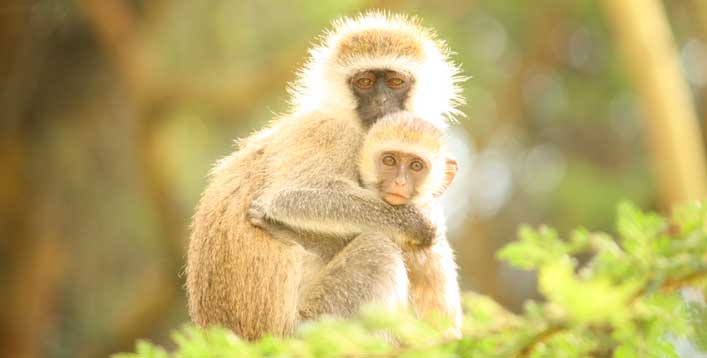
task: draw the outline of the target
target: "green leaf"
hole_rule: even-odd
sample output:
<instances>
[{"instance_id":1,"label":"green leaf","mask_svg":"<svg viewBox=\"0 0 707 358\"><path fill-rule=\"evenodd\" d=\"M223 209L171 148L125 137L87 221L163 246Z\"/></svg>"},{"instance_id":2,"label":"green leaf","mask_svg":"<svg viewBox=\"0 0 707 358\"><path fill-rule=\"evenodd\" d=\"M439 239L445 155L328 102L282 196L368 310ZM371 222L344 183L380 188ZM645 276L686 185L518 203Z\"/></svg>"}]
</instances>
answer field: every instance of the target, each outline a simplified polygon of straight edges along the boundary
<instances>
[{"instance_id":1,"label":"green leaf","mask_svg":"<svg viewBox=\"0 0 707 358\"><path fill-rule=\"evenodd\" d=\"M111 357L115 358L168 358L168 353L161 347L155 345L145 340L138 340L136 344L136 353L122 353L116 354Z\"/></svg>"},{"instance_id":2,"label":"green leaf","mask_svg":"<svg viewBox=\"0 0 707 358\"><path fill-rule=\"evenodd\" d=\"M703 352L707 352L707 307L702 303L697 303L693 302L688 304L687 310L690 323L694 330L695 334L692 340L696 347Z\"/></svg>"},{"instance_id":3,"label":"green leaf","mask_svg":"<svg viewBox=\"0 0 707 358\"><path fill-rule=\"evenodd\" d=\"M655 242L666 229L667 225L665 219L654 213L645 213L633 205L627 202L621 202L618 207L617 230L619 234L621 244L625 251L643 261L650 261L654 259L654 248Z\"/></svg>"},{"instance_id":4,"label":"green leaf","mask_svg":"<svg viewBox=\"0 0 707 358\"><path fill-rule=\"evenodd\" d=\"M567 257L555 263L544 266L540 271L539 278L539 290L546 295L551 304L555 305L569 316L567 318L581 324L597 324L622 321L628 319L627 305L629 300L639 287L636 283L628 282L622 285L614 285L607 278L599 277L587 279L580 279L573 273L575 265L572 259Z\"/></svg>"},{"instance_id":5,"label":"green leaf","mask_svg":"<svg viewBox=\"0 0 707 358\"><path fill-rule=\"evenodd\" d=\"M695 202L676 208L673 214L673 221L679 226L683 232L699 231L703 234L707 234L707 222L705 218L707 217L707 205L703 202Z\"/></svg>"},{"instance_id":6,"label":"green leaf","mask_svg":"<svg viewBox=\"0 0 707 358\"><path fill-rule=\"evenodd\" d=\"M570 248L569 244L559 239L557 232L553 229L543 226L536 230L526 226L522 226L518 233L520 241L513 243L507 245L498 252L497 256L501 259L516 267L528 270L537 268L542 264L554 261L561 257L569 252Z\"/></svg>"}]
</instances>

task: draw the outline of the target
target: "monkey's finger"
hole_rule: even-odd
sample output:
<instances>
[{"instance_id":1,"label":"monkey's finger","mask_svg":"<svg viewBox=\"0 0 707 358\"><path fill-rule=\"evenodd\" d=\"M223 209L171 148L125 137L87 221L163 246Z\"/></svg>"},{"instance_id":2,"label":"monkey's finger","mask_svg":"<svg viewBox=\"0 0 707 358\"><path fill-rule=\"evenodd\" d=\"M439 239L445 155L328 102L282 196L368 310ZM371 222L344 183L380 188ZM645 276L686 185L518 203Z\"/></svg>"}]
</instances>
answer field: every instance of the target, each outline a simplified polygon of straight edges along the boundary
<instances>
[{"instance_id":1,"label":"monkey's finger","mask_svg":"<svg viewBox=\"0 0 707 358\"><path fill-rule=\"evenodd\" d=\"M261 228L263 228L267 225L266 224L265 220L261 217L260 218L251 216L250 218L250 222L253 226Z\"/></svg>"},{"instance_id":2,"label":"monkey's finger","mask_svg":"<svg viewBox=\"0 0 707 358\"><path fill-rule=\"evenodd\" d=\"M265 212L261 207L257 206L251 206L248 211L248 216L252 219L257 219L264 220L265 216Z\"/></svg>"}]
</instances>

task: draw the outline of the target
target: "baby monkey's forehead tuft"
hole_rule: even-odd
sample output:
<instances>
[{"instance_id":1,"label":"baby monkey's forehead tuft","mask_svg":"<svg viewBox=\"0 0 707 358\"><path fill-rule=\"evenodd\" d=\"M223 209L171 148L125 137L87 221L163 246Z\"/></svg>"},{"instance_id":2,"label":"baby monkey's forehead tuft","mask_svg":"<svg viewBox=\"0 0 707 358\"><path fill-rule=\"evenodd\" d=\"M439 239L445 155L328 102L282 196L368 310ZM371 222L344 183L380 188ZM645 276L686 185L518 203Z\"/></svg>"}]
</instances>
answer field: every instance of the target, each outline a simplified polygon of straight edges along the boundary
<instances>
[{"instance_id":1,"label":"baby monkey's forehead tuft","mask_svg":"<svg viewBox=\"0 0 707 358\"><path fill-rule=\"evenodd\" d=\"M394 141L427 147L431 151L439 151L443 149L445 141L445 132L428 121L423 119L410 112L400 111L385 116L376 122L370 129L367 136L368 140L378 142Z\"/></svg>"}]
</instances>

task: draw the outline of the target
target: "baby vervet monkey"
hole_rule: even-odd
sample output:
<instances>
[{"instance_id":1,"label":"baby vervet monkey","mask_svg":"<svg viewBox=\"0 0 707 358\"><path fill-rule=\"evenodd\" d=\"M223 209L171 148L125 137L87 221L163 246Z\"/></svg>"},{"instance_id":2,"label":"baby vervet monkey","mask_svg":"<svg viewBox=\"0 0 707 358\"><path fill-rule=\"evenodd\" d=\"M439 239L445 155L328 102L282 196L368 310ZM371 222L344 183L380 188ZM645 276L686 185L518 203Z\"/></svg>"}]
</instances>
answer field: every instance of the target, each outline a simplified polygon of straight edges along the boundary
<instances>
[{"instance_id":1,"label":"baby vervet monkey","mask_svg":"<svg viewBox=\"0 0 707 358\"><path fill-rule=\"evenodd\" d=\"M453 253L446 238L446 219L439 198L449 188L455 177L458 170L458 163L447 152L445 133L434 125L408 112L397 112L383 118L371 128L365 138L359 157L359 173L364 187L378 192L382 199L392 205L412 204L422 210L426 215L438 228L438 236L432 246L424 248L403 248L403 255L408 274L410 304L418 316L426 317L432 314L442 314L450 320L452 325L446 333L451 337L460 337L461 320L462 316L459 289Z\"/></svg>"},{"instance_id":2,"label":"baby vervet monkey","mask_svg":"<svg viewBox=\"0 0 707 358\"><path fill-rule=\"evenodd\" d=\"M412 204L424 212L438 228L438 237L432 246L423 248L415 247L401 247L408 273L410 305L421 318L436 312L447 316L454 326L447 332L451 336L458 336L461 323L461 309L455 262L452 251L446 239L445 217L438 198L448 189L458 171L458 164L447 152L444 131L409 112L400 111L383 117L371 127L365 137L359 156L358 168L361 182L364 188L372 190L390 205ZM275 222L265 222L262 218L251 217L253 223L269 231L274 239L281 240L300 245L306 250L314 253L326 262L345 246L351 238L296 231Z\"/></svg>"},{"instance_id":3,"label":"baby vervet monkey","mask_svg":"<svg viewBox=\"0 0 707 358\"><path fill-rule=\"evenodd\" d=\"M359 173L363 187L376 191L382 199L392 205L412 204L419 206L430 204L432 199L439 197L446 191L456 175L458 168L457 162L448 155L444 132L430 123L408 112L397 112L383 118L372 127L366 136L359 155Z\"/></svg>"}]
</instances>

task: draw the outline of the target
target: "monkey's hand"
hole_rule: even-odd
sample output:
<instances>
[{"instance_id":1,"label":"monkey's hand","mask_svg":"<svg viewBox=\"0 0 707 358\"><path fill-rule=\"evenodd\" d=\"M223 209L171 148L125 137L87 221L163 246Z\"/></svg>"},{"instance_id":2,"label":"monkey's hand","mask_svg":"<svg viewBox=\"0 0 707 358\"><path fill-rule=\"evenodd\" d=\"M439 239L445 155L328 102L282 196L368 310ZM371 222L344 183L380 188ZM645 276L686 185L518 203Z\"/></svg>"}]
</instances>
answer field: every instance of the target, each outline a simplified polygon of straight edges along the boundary
<instances>
[{"instance_id":1,"label":"monkey's hand","mask_svg":"<svg viewBox=\"0 0 707 358\"><path fill-rule=\"evenodd\" d=\"M439 235L437 225L425 215L426 214L414 206L410 205L401 206L397 209L408 211L408 214L399 217L411 218L404 225L402 248L405 249L413 249L425 247L428 247L435 244Z\"/></svg>"},{"instance_id":2,"label":"monkey's hand","mask_svg":"<svg viewBox=\"0 0 707 358\"><path fill-rule=\"evenodd\" d=\"M261 199L255 199L251 204L248 211L248 216L251 224L255 226L263 229L267 229L269 225L264 203Z\"/></svg>"},{"instance_id":3,"label":"monkey's hand","mask_svg":"<svg viewBox=\"0 0 707 358\"><path fill-rule=\"evenodd\" d=\"M273 239L281 241L289 245L301 244L297 239L297 234L283 224L278 222L271 218L266 213L266 207L263 201L259 199L255 199L252 203L248 211L248 214L251 224L263 230L268 232Z\"/></svg>"}]
</instances>

